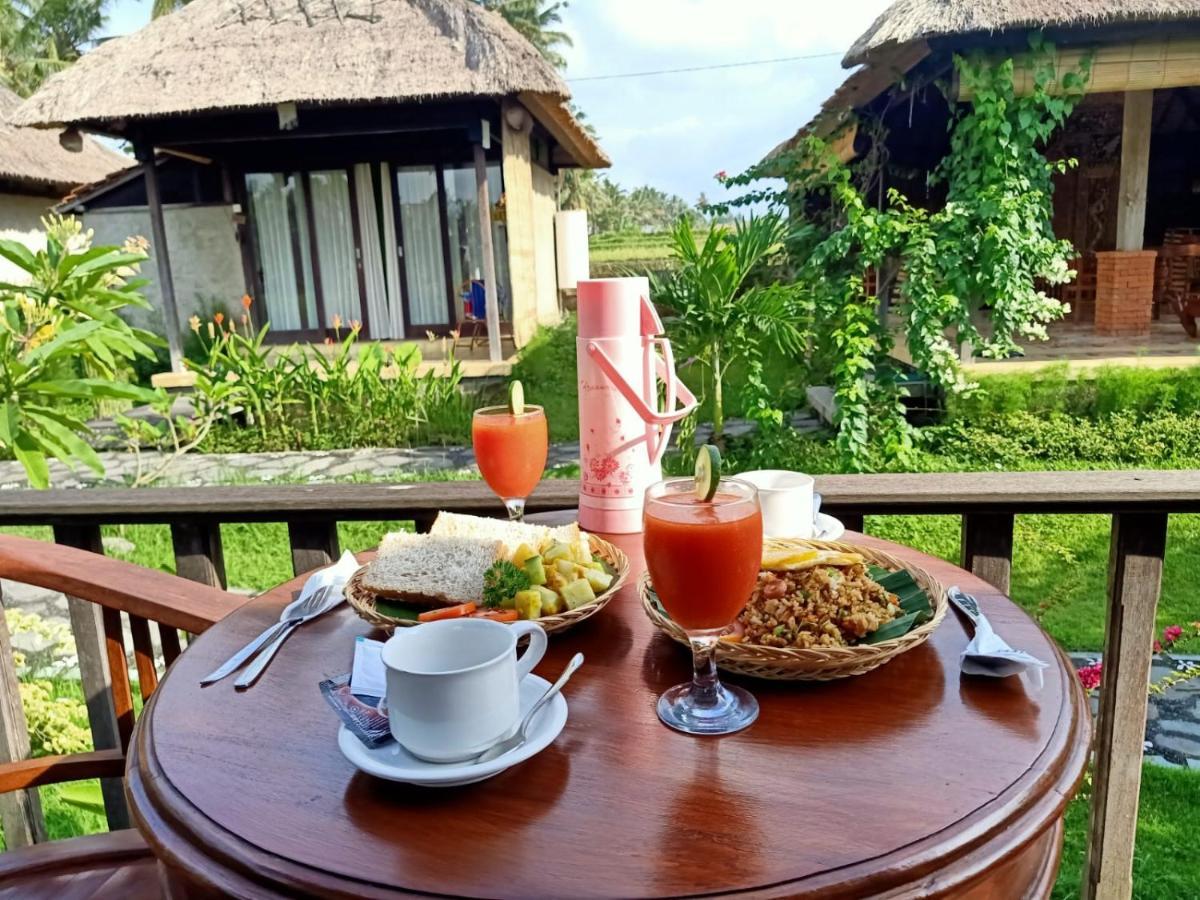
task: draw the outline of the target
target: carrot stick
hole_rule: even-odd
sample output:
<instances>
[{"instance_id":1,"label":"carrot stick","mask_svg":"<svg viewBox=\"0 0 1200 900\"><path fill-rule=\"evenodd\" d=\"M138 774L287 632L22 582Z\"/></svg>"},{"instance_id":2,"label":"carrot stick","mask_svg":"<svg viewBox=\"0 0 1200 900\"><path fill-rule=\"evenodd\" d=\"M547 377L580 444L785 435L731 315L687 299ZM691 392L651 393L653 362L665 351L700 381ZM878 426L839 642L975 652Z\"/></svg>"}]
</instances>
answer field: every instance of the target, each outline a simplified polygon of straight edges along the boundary
<instances>
[{"instance_id":1,"label":"carrot stick","mask_svg":"<svg viewBox=\"0 0 1200 900\"><path fill-rule=\"evenodd\" d=\"M474 612L471 616L505 623L517 621L519 617L516 610L492 609L485 609Z\"/></svg>"},{"instance_id":2,"label":"carrot stick","mask_svg":"<svg viewBox=\"0 0 1200 900\"><path fill-rule=\"evenodd\" d=\"M476 605L473 601L459 605L427 611L418 615L418 622L429 622L470 616L476 609Z\"/></svg>"}]
</instances>

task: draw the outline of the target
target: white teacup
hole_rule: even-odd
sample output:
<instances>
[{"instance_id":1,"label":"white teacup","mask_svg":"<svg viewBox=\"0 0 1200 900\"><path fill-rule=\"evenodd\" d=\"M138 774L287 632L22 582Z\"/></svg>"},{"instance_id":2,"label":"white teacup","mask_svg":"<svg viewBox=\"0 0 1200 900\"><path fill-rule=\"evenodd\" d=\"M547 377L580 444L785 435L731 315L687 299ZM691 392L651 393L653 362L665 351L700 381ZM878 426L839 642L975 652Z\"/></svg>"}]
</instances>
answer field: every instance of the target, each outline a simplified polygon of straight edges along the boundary
<instances>
[{"instance_id":1,"label":"white teacup","mask_svg":"<svg viewBox=\"0 0 1200 900\"><path fill-rule=\"evenodd\" d=\"M388 715L392 735L411 754L429 762L444 763L465 761L479 754L509 734L519 718L519 683L542 658L547 648L546 632L534 621L521 621L508 625L484 619L468 618L433 622L397 630L382 648L382 660L386 668L387 695L380 709ZM516 652L517 640L527 634L530 644L519 658Z\"/></svg>"},{"instance_id":2,"label":"white teacup","mask_svg":"<svg viewBox=\"0 0 1200 900\"><path fill-rule=\"evenodd\" d=\"M768 538L811 538L814 533L814 479L806 474L784 470L757 470L736 475L738 479L746 481L757 487L764 527L764 536Z\"/></svg>"}]
</instances>

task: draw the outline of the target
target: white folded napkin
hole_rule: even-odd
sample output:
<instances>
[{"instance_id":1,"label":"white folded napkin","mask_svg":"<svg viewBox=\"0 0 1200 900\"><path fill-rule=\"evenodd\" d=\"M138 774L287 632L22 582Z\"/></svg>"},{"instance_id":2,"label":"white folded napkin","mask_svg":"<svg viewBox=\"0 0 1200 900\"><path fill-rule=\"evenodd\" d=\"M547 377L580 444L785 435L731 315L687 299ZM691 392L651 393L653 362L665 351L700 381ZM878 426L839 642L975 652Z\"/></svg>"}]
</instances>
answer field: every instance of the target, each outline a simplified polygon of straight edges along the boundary
<instances>
[{"instance_id":1,"label":"white folded napkin","mask_svg":"<svg viewBox=\"0 0 1200 900\"><path fill-rule=\"evenodd\" d=\"M1040 689L1043 684L1043 670L1049 664L1025 652L1012 648L997 634L973 597L964 593L958 587L951 587L947 593L948 599L972 621L976 632L960 656L961 671L966 674L1002 677L1017 675L1028 670Z\"/></svg>"},{"instance_id":2,"label":"white folded napkin","mask_svg":"<svg viewBox=\"0 0 1200 900\"><path fill-rule=\"evenodd\" d=\"M310 575L301 590L298 599L303 600L315 592L331 584L335 592L340 593L348 581L360 567L353 553L345 550L338 561L333 565L317 571Z\"/></svg>"}]
</instances>

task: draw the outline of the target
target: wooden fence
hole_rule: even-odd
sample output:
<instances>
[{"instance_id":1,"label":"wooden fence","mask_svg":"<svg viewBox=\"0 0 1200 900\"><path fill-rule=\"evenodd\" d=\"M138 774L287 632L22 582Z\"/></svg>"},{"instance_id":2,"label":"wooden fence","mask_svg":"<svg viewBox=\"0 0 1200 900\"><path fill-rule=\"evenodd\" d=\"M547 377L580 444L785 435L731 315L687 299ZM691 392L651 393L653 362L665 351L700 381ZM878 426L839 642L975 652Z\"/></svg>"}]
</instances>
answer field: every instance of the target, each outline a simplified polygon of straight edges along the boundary
<instances>
[{"instance_id":1,"label":"wooden fence","mask_svg":"<svg viewBox=\"0 0 1200 900\"><path fill-rule=\"evenodd\" d=\"M1089 513L1112 516L1104 677L1095 750L1093 801L1085 897L1129 897L1151 657L1169 514L1200 512L1200 471L990 473L824 476L816 480L826 511L842 519L849 529L862 530L866 514L960 515L962 565L1006 592L1011 581L1014 516L1018 514ZM164 524L170 526L178 575L219 588L226 585L220 525L238 522L287 522L294 571L299 574L338 558L337 522L352 520L412 520L418 530L427 530L438 510L495 515L499 509L493 494L478 482L444 482L431 484L213 487L175 489L0 492L0 525L49 525L59 543L103 553L100 526L127 523ZM71 616L96 752L119 755L130 713L113 708L104 621L97 606L70 599ZM0 762L21 759L30 752L4 627L0 629ZM0 797L10 847L38 839L45 832L36 803L18 792ZM545 481L527 503L529 512L574 508L579 484L566 479ZM118 779L107 779L105 797L110 826L129 825ZM166 663L178 652L172 628L162 638ZM135 650L149 644L148 635L133 634Z\"/></svg>"}]
</instances>

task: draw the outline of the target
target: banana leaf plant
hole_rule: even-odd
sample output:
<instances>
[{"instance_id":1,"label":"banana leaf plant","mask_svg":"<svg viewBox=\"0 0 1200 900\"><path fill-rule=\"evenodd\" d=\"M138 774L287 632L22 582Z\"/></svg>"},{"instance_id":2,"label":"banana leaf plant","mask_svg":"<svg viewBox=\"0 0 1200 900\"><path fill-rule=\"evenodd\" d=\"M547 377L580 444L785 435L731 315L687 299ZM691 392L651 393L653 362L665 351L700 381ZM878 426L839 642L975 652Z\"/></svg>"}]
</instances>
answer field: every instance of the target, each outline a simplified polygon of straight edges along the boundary
<instances>
[{"instance_id":1,"label":"banana leaf plant","mask_svg":"<svg viewBox=\"0 0 1200 900\"><path fill-rule=\"evenodd\" d=\"M132 238L124 247L94 246L74 219L46 219L46 247L35 251L16 241L0 240L0 255L19 271L22 284L0 283L0 450L7 451L21 463L32 486L43 489L50 483L48 460L55 457L74 469L79 462L102 475L103 464L86 439L90 431L80 411L105 398L147 403L155 399L156 392L123 381L128 365L138 357L153 359L161 339L124 321L118 313L125 308L149 308L140 291L146 282L136 278L139 264L147 259L146 243Z\"/></svg>"}]
</instances>

